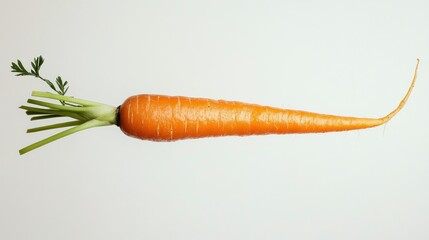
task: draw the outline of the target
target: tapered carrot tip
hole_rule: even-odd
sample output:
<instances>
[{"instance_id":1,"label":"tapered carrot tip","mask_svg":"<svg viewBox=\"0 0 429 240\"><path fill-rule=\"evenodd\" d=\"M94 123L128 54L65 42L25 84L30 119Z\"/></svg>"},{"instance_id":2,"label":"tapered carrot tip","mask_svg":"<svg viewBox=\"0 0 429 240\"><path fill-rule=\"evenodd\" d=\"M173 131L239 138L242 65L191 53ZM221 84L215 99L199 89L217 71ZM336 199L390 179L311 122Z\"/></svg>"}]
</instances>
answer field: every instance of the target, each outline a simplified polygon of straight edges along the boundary
<instances>
[{"instance_id":1,"label":"tapered carrot tip","mask_svg":"<svg viewBox=\"0 0 429 240\"><path fill-rule=\"evenodd\" d=\"M385 123L387 122L397 114L403 107L406 103L411 93L413 88L414 88L417 77L417 75L420 59L417 58L416 67L415 65L414 75L410 86L406 94L397 107L397 108L387 115L385 117L381 118L382 122L381 124Z\"/></svg>"}]
</instances>

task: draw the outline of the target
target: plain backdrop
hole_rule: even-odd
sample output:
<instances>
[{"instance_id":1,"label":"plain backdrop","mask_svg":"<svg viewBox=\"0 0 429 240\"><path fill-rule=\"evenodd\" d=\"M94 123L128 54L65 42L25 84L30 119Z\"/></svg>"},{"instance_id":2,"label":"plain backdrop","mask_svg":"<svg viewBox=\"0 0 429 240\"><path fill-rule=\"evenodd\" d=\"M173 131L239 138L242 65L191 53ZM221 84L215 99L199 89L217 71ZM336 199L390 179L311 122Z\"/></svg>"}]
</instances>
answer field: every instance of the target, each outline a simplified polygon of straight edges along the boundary
<instances>
[{"instance_id":1,"label":"plain backdrop","mask_svg":"<svg viewBox=\"0 0 429 240\"><path fill-rule=\"evenodd\" d=\"M1 110L0 141L0 239L302 239L427 239L429 235L429 107L429 1L413 1L191 1L28 1L2 1L0 11L0 106ZM22 156L17 153L19 149L53 133L26 134L25 130L43 123L31 122L18 106L25 103L32 90L49 91L41 80L14 76L10 71L11 62L20 59L28 66L31 60L40 54L46 58L41 74L52 80L59 75L70 83L69 95L119 106L130 94L155 93L232 100L341 115L379 117L388 113L399 103L410 83L416 59L421 58L419 78L407 105L391 122L378 128L349 132L323 134L216 138L165 143L157 143L128 138L115 126L93 129L67 137Z\"/></svg>"}]
</instances>

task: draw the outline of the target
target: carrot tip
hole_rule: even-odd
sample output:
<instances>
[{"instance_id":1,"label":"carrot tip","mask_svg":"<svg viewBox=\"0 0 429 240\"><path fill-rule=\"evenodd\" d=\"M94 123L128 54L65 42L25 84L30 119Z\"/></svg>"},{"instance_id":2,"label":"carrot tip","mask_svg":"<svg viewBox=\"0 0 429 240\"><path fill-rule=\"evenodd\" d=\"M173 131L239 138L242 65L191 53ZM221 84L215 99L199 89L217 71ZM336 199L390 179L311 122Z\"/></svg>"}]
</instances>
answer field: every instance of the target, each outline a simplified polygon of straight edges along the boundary
<instances>
[{"instance_id":1,"label":"carrot tip","mask_svg":"<svg viewBox=\"0 0 429 240\"><path fill-rule=\"evenodd\" d=\"M406 94L401 101L397 107L390 113L381 119L382 120L382 124L387 122L397 114L403 107L406 103L408 99L411 94L413 88L414 88L417 77L418 68L419 66L420 60L421 59L417 58L413 76L412 81Z\"/></svg>"}]
</instances>

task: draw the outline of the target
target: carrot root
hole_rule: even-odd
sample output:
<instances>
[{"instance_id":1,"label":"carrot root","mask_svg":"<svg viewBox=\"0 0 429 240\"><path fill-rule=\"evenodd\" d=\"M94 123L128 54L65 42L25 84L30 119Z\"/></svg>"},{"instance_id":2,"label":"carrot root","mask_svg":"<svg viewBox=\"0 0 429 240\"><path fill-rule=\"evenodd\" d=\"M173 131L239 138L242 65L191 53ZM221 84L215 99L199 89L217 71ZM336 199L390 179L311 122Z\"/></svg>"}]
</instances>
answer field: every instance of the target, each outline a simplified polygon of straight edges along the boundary
<instances>
[{"instance_id":1,"label":"carrot root","mask_svg":"<svg viewBox=\"0 0 429 240\"><path fill-rule=\"evenodd\" d=\"M217 100L176 96L148 95L138 95L130 97L119 107L120 129L127 135L141 139L157 141L171 141L183 139L235 135L240 136L270 134L313 133L344 131L369 128L381 125L387 122L401 110L407 101L416 82L419 60L417 59L414 75L410 86L406 94L396 108L386 116L379 118L365 118L330 115L296 110L283 109L231 101Z\"/></svg>"}]
</instances>

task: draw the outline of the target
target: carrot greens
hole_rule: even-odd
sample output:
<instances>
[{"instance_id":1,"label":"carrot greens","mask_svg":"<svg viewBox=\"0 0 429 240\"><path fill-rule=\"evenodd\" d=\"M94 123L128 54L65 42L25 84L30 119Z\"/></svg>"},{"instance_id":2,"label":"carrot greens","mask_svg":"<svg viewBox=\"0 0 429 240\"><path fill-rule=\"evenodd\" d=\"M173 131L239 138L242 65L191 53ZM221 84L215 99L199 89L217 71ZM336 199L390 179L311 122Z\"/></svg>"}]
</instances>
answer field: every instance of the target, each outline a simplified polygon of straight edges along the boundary
<instances>
[{"instance_id":1,"label":"carrot greens","mask_svg":"<svg viewBox=\"0 0 429 240\"><path fill-rule=\"evenodd\" d=\"M20 60L11 64L12 72L15 72L17 76L33 76L46 82L55 93L33 91L32 96L34 97L59 101L61 104L54 103L30 98L27 102L32 106L23 105L19 107L26 111L27 115L31 116L31 121L55 118L66 117L72 119L58 123L32 128L28 129L26 133L31 133L60 128L72 127L28 146L20 150L19 153L23 154L42 146L46 144L82 130L100 126L104 126L116 124L116 117L117 107L77 98L65 95L69 89L67 81L63 81L59 75L56 79L56 85L49 80L40 76L40 69L44 61L43 57L39 56L31 63L32 68L29 72L24 66Z\"/></svg>"}]
</instances>

